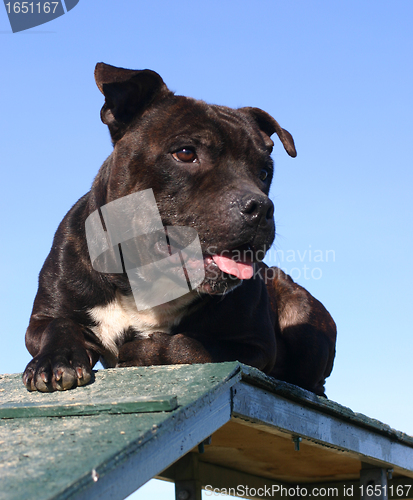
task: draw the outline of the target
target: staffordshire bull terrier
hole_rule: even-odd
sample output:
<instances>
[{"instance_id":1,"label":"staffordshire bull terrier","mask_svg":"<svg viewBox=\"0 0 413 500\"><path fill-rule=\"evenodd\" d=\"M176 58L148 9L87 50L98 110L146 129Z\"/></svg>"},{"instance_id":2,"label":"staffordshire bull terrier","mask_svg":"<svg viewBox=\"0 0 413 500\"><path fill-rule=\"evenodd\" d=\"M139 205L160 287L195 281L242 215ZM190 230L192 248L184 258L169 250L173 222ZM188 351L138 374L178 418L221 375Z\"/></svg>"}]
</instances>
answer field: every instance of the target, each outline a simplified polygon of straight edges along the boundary
<instances>
[{"instance_id":1,"label":"staffordshire bull terrier","mask_svg":"<svg viewBox=\"0 0 413 500\"><path fill-rule=\"evenodd\" d=\"M325 307L277 267L269 268L261 261L275 238L273 205L268 197L273 171L271 135L276 133L289 156L297 156L293 139L266 111L252 107L232 109L177 95L170 91L157 73L149 70L129 70L100 63L95 68L96 84L106 99L100 117L109 129L114 149L97 174L90 191L77 202L64 218L56 232L51 250L40 273L38 290L26 335L26 346L33 358L24 371L23 382L28 390L49 391L64 390L90 383L93 365L100 359L105 367L220 362L238 360L280 380L284 380L320 395L324 395L324 384L332 369L335 352L336 326ZM133 238L125 245L113 237L120 226L144 219L145 207L135 203L140 199L151 200L155 219L160 221L148 237L131 229ZM156 302L149 298L168 291L176 280L178 267L189 285L187 291ZM97 266L93 248L103 244L107 240L107 259ZM174 260L175 264L164 272L154 281L153 264ZM172 248L179 243L173 235L173 228L187 228L177 252ZM131 255L136 255L134 288L131 284L131 267L125 264ZM200 246L200 256L187 256L192 240ZM128 206L110 223L110 209ZM195 270L203 278L191 287L190 274ZM140 300L136 299L135 289L140 287Z\"/></svg>"}]
</instances>

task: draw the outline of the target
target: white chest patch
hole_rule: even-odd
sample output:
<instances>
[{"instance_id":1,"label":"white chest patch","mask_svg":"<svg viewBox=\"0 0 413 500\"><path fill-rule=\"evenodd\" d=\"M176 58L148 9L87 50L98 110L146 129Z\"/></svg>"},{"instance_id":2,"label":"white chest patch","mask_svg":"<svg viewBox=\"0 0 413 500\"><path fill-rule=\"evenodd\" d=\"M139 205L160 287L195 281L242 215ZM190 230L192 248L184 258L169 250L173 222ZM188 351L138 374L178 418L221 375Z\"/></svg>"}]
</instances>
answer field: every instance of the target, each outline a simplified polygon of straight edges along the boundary
<instances>
[{"instance_id":1,"label":"white chest patch","mask_svg":"<svg viewBox=\"0 0 413 500\"><path fill-rule=\"evenodd\" d=\"M181 298L166 305L140 311L137 310L133 296L125 296L118 294L113 302L102 306L96 306L87 312L97 325L90 328L100 340L105 348L113 355L117 357L119 349L118 346L122 344L122 338L127 330L131 328L136 331L136 338L147 338L153 332L159 332L170 333L171 326L178 324L185 313L185 306L194 300L194 295L189 293Z\"/></svg>"}]
</instances>

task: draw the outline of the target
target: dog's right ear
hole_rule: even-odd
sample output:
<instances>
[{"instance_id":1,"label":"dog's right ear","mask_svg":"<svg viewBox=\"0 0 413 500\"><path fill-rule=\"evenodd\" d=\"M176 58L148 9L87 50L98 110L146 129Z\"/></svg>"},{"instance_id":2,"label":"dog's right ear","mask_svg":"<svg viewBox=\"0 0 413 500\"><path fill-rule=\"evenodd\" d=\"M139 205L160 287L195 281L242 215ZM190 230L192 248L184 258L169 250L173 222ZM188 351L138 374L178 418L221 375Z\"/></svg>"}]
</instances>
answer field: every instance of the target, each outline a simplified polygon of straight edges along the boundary
<instances>
[{"instance_id":1,"label":"dog's right ear","mask_svg":"<svg viewBox=\"0 0 413 500\"><path fill-rule=\"evenodd\" d=\"M101 110L101 120L108 126L113 142L121 138L128 126L135 117L140 114L152 103L156 100L171 93L160 76L156 72L149 70L130 70L116 67L102 63L97 63L95 70L95 80L98 87L105 97L105 103Z\"/></svg>"},{"instance_id":2,"label":"dog's right ear","mask_svg":"<svg viewBox=\"0 0 413 500\"><path fill-rule=\"evenodd\" d=\"M292 135L287 130L283 129L273 117L266 112L259 108L251 107L238 108L242 113L246 113L253 118L255 122L259 127L265 142L271 151L274 144L270 138L272 134L276 133L281 141L287 153L293 158L297 156L294 141Z\"/></svg>"}]
</instances>

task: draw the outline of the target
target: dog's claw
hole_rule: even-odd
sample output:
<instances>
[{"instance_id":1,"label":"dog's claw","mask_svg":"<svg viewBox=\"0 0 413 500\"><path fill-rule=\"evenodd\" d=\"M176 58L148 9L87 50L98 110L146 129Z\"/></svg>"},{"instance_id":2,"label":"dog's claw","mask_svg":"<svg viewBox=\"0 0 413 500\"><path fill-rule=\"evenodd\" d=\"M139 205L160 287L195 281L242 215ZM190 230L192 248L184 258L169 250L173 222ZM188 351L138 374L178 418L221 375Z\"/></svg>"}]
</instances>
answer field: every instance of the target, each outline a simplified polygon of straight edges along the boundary
<instances>
[{"instance_id":1,"label":"dog's claw","mask_svg":"<svg viewBox=\"0 0 413 500\"><path fill-rule=\"evenodd\" d=\"M63 370L64 369L60 368L56 370L55 371L54 373L55 379L58 383L61 380L63 372Z\"/></svg>"},{"instance_id":2,"label":"dog's claw","mask_svg":"<svg viewBox=\"0 0 413 500\"><path fill-rule=\"evenodd\" d=\"M90 381L92 377L92 376L91 372L90 372L84 368L79 367L78 369L77 367L78 382L78 386L82 386L88 384Z\"/></svg>"},{"instance_id":3,"label":"dog's claw","mask_svg":"<svg viewBox=\"0 0 413 500\"><path fill-rule=\"evenodd\" d=\"M23 373L23 383L27 389L27 390L32 391L36 390L32 383L32 378L33 376L31 372L27 371Z\"/></svg>"}]
</instances>

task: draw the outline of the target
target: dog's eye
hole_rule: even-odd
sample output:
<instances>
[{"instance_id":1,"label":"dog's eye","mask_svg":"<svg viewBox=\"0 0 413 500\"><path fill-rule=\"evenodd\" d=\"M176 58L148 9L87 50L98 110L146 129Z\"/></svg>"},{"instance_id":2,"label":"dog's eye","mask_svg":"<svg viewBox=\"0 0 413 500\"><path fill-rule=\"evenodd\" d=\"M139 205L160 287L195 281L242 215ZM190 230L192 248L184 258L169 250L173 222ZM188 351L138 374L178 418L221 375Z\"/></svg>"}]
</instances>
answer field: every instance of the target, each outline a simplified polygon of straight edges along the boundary
<instances>
[{"instance_id":1,"label":"dog's eye","mask_svg":"<svg viewBox=\"0 0 413 500\"><path fill-rule=\"evenodd\" d=\"M262 169L259 175L259 179L264 182L265 181L266 181L269 175L269 174L268 170L264 169Z\"/></svg>"},{"instance_id":2,"label":"dog's eye","mask_svg":"<svg viewBox=\"0 0 413 500\"><path fill-rule=\"evenodd\" d=\"M178 161L188 163L192 163L196 161L197 160L197 156L194 150L190 148L183 148L179 150L172 154L173 158Z\"/></svg>"}]
</instances>

